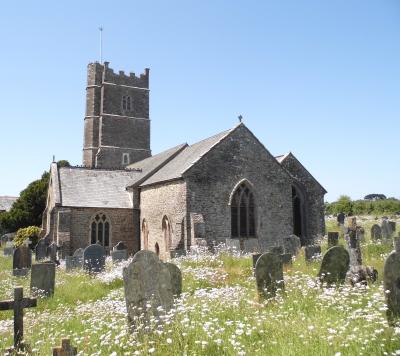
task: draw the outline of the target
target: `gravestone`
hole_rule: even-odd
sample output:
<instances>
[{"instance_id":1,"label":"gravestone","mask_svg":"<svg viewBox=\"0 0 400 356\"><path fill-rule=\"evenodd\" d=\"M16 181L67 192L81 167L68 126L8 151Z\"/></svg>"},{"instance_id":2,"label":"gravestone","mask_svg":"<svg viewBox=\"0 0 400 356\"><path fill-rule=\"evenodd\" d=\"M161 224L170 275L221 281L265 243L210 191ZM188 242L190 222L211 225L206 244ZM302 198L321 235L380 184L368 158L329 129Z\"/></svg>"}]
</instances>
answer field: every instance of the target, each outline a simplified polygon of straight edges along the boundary
<instances>
[{"instance_id":1,"label":"gravestone","mask_svg":"<svg viewBox=\"0 0 400 356\"><path fill-rule=\"evenodd\" d=\"M105 251L103 247L97 244L93 244L89 246L84 250L83 259L83 263L84 269L88 271L90 273L97 273L103 271L105 267Z\"/></svg>"},{"instance_id":2,"label":"gravestone","mask_svg":"<svg viewBox=\"0 0 400 356\"><path fill-rule=\"evenodd\" d=\"M153 316L158 320L163 315L171 309L173 305L173 300L174 289L171 279L171 274L168 267L164 263L160 261L157 255L153 252L145 250L141 250L135 254L129 266L123 269L123 274L125 297L128 315L128 323L131 328L141 322L148 323Z\"/></svg>"},{"instance_id":3,"label":"gravestone","mask_svg":"<svg viewBox=\"0 0 400 356\"><path fill-rule=\"evenodd\" d=\"M47 251L48 245L47 240L43 238L39 240L36 246L35 251L36 261L38 261L46 259L47 255Z\"/></svg>"},{"instance_id":4,"label":"gravestone","mask_svg":"<svg viewBox=\"0 0 400 356\"><path fill-rule=\"evenodd\" d=\"M16 276L25 276L27 275L32 264L32 253L29 247L23 245L15 249L13 256L13 275Z\"/></svg>"},{"instance_id":5,"label":"gravestone","mask_svg":"<svg viewBox=\"0 0 400 356\"><path fill-rule=\"evenodd\" d=\"M360 241L358 237L357 233L358 232L350 230L352 231L349 231L349 248L350 262L350 266L361 266L362 264L362 258Z\"/></svg>"},{"instance_id":6,"label":"gravestone","mask_svg":"<svg viewBox=\"0 0 400 356\"><path fill-rule=\"evenodd\" d=\"M57 347L53 348L52 353L53 356L73 356L77 355L77 348L72 346L69 339L62 339L61 346L62 347Z\"/></svg>"},{"instance_id":7,"label":"gravestone","mask_svg":"<svg viewBox=\"0 0 400 356\"><path fill-rule=\"evenodd\" d=\"M259 257L256 263L255 272L258 293L260 298L270 298L275 296L277 291L284 288L283 271L283 267L281 257L273 253L265 253Z\"/></svg>"},{"instance_id":8,"label":"gravestone","mask_svg":"<svg viewBox=\"0 0 400 356\"><path fill-rule=\"evenodd\" d=\"M78 258L80 259L82 264L83 264L83 260L84 250L83 248L79 248L74 252L73 256Z\"/></svg>"},{"instance_id":9,"label":"gravestone","mask_svg":"<svg viewBox=\"0 0 400 356\"><path fill-rule=\"evenodd\" d=\"M24 338L23 317L23 310L26 308L37 307L37 299L25 298L23 296L23 287L15 287L14 290L14 300L0 301L0 311L13 310L14 312L14 350L23 350L27 347L23 342Z\"/></svg>"},{"instance_id":10,"label":"gravestone","mask_svg":"<svg viewBox=\"0 0 400 356\"><path fill-rule=\"evenodd\" d=\"M178 266L172 263L167 262L163 264L168 268L168 269L170 273L172 288L173 295L179 297L182 292L182 274Z\"/></svg>"},{"instance_id":11,"label":"gravestone","mask_svg":"<svg viewBox=\"0 0 400 356\"><path fill-rule=\"evenodd\" d=\"M256 238L251 238L247 239L244 239L243 242L243 252L246 253L253 253L258 252L260 251L259 240Z\"/></svg>"},{"instance_id":12,"label":"gravestone","mask_svg":"<svg viewBox=\"0 0 400 356\"><path fill-rule=\"evenodd\" d=\"M391 238L392 237L392 233L391 228L389 224L387 219L384 219L382 222L381 228L382 234L383 239L387 240Z\"/></svg>"},{"instance_id":13,"label":"gravestone","mask_svg":"<svg viewBox=\"0 0 400 356\"><path fill-rule=\"evenodd\" d=\"M6 256L12 256L14 252L14 246L13 242L7 241L5 244L5 246L3 250L3 255Z\"/></svg>"},{"instance_id":14,"label":"gravestone","mask_svg":"<svg viewBox=\"0 0 400 356\"><path fill-rule=\"evenodd\" d=\"M371 228L371 240L380 240L382 237L382 232L381 228L378 224L374 224Z\"/></svg>"},{"instance_id":15,"label":"gravestone","mask_svg":"<svg viewBox=\"0 0 400 356\"><path fill-rule=\"evenodd\" d=\"M73 270L74 269L82 268L83 266L83 257L77 256L66 256L65 259L66 272Z\"/></svg>"},{"instance_id":16,"label":"gravestone","mask_svg":"<svg viewBox=\"0 0 400 356\"><path fill-rule=\"evenodd\" d=\"M121 241L119 242L114 246L113 250L115 251L118 250L116 251L121 250L127 250L127 249L126 245L122 242Z\"/></svg>"},{"instance_id":17,"label":"gravestone","mask_svg":"<svg viewBox=\"0 0 400 356\"><path fill-rule=\"evenodd\" d=\"M306 262L309 262L319 258L321 255L321 246L317 245L309 245L304 247L306 248L304 249L305 253L305 258Z\"/></svg>"},{"instance_id":18,"label":"gravestone","mask_svg":"<svg viewBox=\"0 0 400 356\"><path fill-rule=\"evenodd\" d=\"M318 275L322 283L326 283L329 285L339 282L340 283L344 281L346 277L346 274L349 269L350 258L348 251L344 247L340 246L334 246L327 251L323 258L321 265L320 270Z\"/></svg>"},{"instance_id":19,"label":"gravestone","mask_svg":"<svg viewBox=\"0 0 400 356\"><path fill-rule=\"evenodd\" d=\"M289 236L284 238L283 242L285 253L291 254L292 256L297 255L301 247L301 243L300 238L295 235L291 235Z\"/></svg>"},{"instance_id":20,"label":"gravestone","mask_svg":"<svg viewBox=\"0 0 400 356\"><path fill-rule=\"evenodd\" d=\"M392 237L395 233L396 229L396 222L394 221L388 221L389 231Z\"/></svg>"},{"instance_id":21,"label":"gravestone","mask_svg":"<svg viewBox=\"0 0 400 356\"><path fill-rule=\"evenodd\" d=\"M337 216L337 219L338 225L344 225L345 221L345 214L341 212L341 214L340 212Z\"/></svg>"},{"instance_id":22,"label":"gravestone","mask_svg":"<svg viewBox=\"0 0 400 356\"><path fill-rule=\"evenodd\" d=\"M46 297L54 295L55 285L55 276L56 270L54 262L46 262L44 263L39 263L32 265L31 274L31 281L30 286L31 294L37 297L42 296L46 296Z\"/></svg>"},{"instance_id":23,"label":"gravestone","mask_svg":"<svg viewBox=\"0 0 400 356\"><path fill-rule=\"evenodd\" d=\"M337 246L339 242L339 233L337 232L328 232L328 248L335 246Z\"/></svg>"},{"instance_id":24,"label":"gravestone","mask_svg":"<svg viewBox=\"0 0 400 356\"><path fill-rule=\"evenodd\" d=\"M241 250L241 248L239 239L227 238L226 241L226 245L227 249L232 251L235 252L240 252Z\"/></svg>"},{"instance_id":25,"label":"gravestone","mask_svg":"<svg viewBox=\"0 0 400 356\"><path fill-rule=\"evenodd\" d=\"M394 237L394 244L395 250L390 253L386 259L384 266L384 286L387 308L387 316L389 323L393 326L400 318L400 237Z\"/></svg>"},{"instance_id":26,"label":"gravestone","mask_svg":"<svg viewBox=\"0 0 400 356\"><path fill-rule=\"evenodd\" d=\"M47 252L46 253L50 260L52 262L58 265L59 265L59 263L57 255L58 248L56 243L52 242L47 248Z\"/></svg>"},{"instance_id":27,"label":"gravestone","mask_svg":"<svg viewBox=\"0 0 400 356\"><path fill-rule=\"evenodd\" d=\"M111 254L112 260L115 264L115 262L120 262L128 259L128 253L126 249L124 250L115 250L111 251Z\"/></svg>"}]
</instances>

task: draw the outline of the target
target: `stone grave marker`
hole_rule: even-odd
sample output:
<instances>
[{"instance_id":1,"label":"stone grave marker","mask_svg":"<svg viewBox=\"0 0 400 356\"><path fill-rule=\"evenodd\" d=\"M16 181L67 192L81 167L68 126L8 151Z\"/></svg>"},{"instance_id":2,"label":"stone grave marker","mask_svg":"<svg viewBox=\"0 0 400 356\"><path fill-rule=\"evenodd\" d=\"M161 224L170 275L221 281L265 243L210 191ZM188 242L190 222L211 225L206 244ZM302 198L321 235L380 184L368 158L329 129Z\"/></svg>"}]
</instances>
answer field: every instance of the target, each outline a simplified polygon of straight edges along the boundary
<instances>
[{"instance_id":1,"label":"stone grave marker","mask_svg":"<svg viewBox=\"0 0 400 356\"><path fill-rule=\"evenodd\" d=\"M380 240L382 237L382 232L381 228L378 224L374 224L371 228L371 240Z\"/></svg>"},{"instance_id":2,"label":"stone grave marker","mask_svg":"<svg viewBox=\"0 0 400 356\"><path fill-rule=\"evenodd\" d=\"M75 256L65 256L65 261L66 271L68 272L74 269L78 269L83 267L83 257Z\"/></svg>"},{"instance_id":3,"label":"stone grave marker","mask_svg":"<svg viewBox=\"0 0 400 356\"><path fill-rule=\"evenodd\" d=\"M88 271L90 273L97 273L103 271L105 267L105 252L104 248L100 245L96 244L93 244L89 246L84 250L83 259L83 265L84 269Z\"/></svg>"},{"instance_id":4,"label":"stone grave marker","mask_svg":"<svg viewBox=\"0 0 400 356\"><path fill-rule=\"evenodd\" d=\"M387 317L390 324L393 325L400 319L400 237L394 237L394 244L395 250L390 253L386 259L384 266L384 286L387 308Z\"/></svg>"},{"instance_id":5,"label":"stone grave marker","mask_svg":"<svg viewBox=\"0 0 400 356\"><path fill-rule=\"evenodd\" d=\"M292 234L291 236L285 237L283 243L284 243L284 247L285 253L291 254L292 256L297 255L301 247L301 243L300 238L295 235Z\"/></svg>"},{"instance_id":6,"label":"stone grave marker","mask_svg":"<svg viewBox=\"0 0 400 356\"><path fill-rule=\"evenodd\" d=\"M350 262L350 266L361 266L362 264L362 256L361 251L360 240L356 232L351 230L350 232L349 230L349 248Z\"/></svg>"},{"instance_id":7,"label":"stone grave marker","mask_svg":"<svg viewBox=\"0 0 400 356\"><path fill-rule=\"evenodd\" d=\"M334 246L327 251L323 258L321 265L320 270L318 275L322 283L326 283L329 285L339 282L340 283L345 281L347 271L349 270L350 257L348 251L344 247L340 246Z\"/></svg>"},{"instance_id":8,"label":"stone grave marker","mask_svg":"<svg viewBox=\"0 0 400 356\"><path fill-rule=\"evenodd\" d=\"M83 248L79 248L74 252L73 256L79 258L81 260L81 264L83 264L83 260L84 250Z\"/></svg>"},{"instance_id":9,"label":"stone grave marker","mask_svg":"<svg viewBox=\"0 0 400 356\"><path fill-rule=\"evenodd\" d=\"M77 355L77 348L72 346L69 339L62 339L61 343L61 347L57 347L53 348L52 353L53 356L73 356Z\"/></svg>"},{"instance_id":10,"label":"stone grave marker","mask_svg":"<svg viewBox=\"0 0 400 356\"><path fill-rule=\"evenodd\" d=\"M337 219L338 225L344 225L345 221L345 214L341 212L341 214L340 212L337 216Z\"/></svg>"},{"instance_id":11,"label":"stone grave marker","mask_svg":"<svg viewBox=\"0 0 400 356\"><path fill-rule=\"evenodd\" d=\"M240 252L241 250L240 242L239 239L227 238L226 241L226 246L228 250L231 250L235 252Z\"/></svg>"},{"instance_id":12,"label":"stone grave marker","mask_svg":"<svg viewBox=\"0 0 400 356\"><path fill-rule=\"evenodd\" d=\"M56 263L54 264L59 265L59 262L57 254L58 248L57 244L54 242L47 247L47 251L46 253L49 258L51 262Z\"/></svg>"},{"instance_id":13,"label":"stone grave marker","mask_svg":"<svg viewBox=\"0 0 400 356\"><path fill-rule=\"evenodd\" d=\"M251 238L247 239L244 239L243 242L243 252L246 253L252 253L259 252L260 250L259 242L257 238Z\"/></svg>"},{"instance_id":14,"label":"stone grave marker","mask_svg":"<svg viewBox=\"0 0 400 356\"><path fill-rule=\"evenodd\" d=\"M115 245L113 249L114 251L117 250L117 251L122 250L127 250L127 246L122 242L121 241L119 242Z\"/></svg>"},{"instance_id":15,"label":"stone grave marker","mask_svg":"<svg viewBox=\"0 0 400 356\"><path fill-rule=\"evenodd\" d=\"M391 227L390 227L387 219L384 219L382 222L381 227L382 235L383 239L387 240L391 238Z\"/></svg>"},{"instance_id":16,"label":"stone grave marker","mask_svg":"<svg viewBox=\"0 0 400 356\"><path fill-rule=\"evenodd\" d=\"M174 264L169 262L164 262L165 265L168 269L170 273L171 280L172 286L172 291L174 296L178 296L179 297L182 292L182 274L178 266Z\"/></svg>"},{"instance_id":17,"label":"stone grave marker","mask_svg":"<svg viewBox=\"0 0 400 356\"><path fill-rule=\"evenodd\" d=\"M282 261L280 256L273 253L265 253L259 257L256 263L255 272L258 293L261 298L270 298L275 296L277 291L284 288L283 271L283 266Z\"/></svg>"},{"instance_id":18,"label":"stone grave marker","mask_svg":"<svg viewBox=\"0 0 400 356\"><path fill-rule=\"evenodd\" d=\"M141 322L148 323L151 317L158 319L172 308L174 289L171 279L171 274L169 269L164 263L160 261L157 255L153 252L145 250L141 250L135 254L129 266L123 269L123 274L125 297L128 315L128 323L131 328Z\"/></svg>"},{"instance_id":19,"label":"stone grave marker","mask_svg":"<svg viewBox=\"0 0 400 356\"><path fill-rule=\"evenodd\" d=\"M7 241L5 244L5 246L3 250L3 255L6 256L12 256L14 252L14 246L13 242Z\"/></svg>"},{"instance_id":20,"label":"stone grave marker","mask_svg":"<svg viewBox=\"0 0 400 356\"><path fill-rule=\"evenodd\" d=\"M328 246L329 248L335 246L337 246L339 242L339 233L337 232L328 232Z\"/></svg>"},{"instance_id":21,"label":"stone grave marker","mask_svg":"<svg viewBox=\"0 0 400 356\"><path fill-rule=\"evenodd\" d=\"M15 287L14 290L14 300L4 301L0 301L0 311L10 310L14 310L14 350L23 350L27 347L23 343L23 336L24 332L23 323L23 309L26 308L37 307L37 300L29 298L23 298L23 287Z\"/></svg>"},{"instance_id":22,"label":"stone grave marker","mask_svg":"<svg viewBox=\"0 0 400 356\"><path fill-rule=\"evenodd\" d=\"M304 247L306 248L304 249L305 253L305 258L306 262L309 262L314 260L320 257L321 253L321 246L317 245L309 245Z\"/></svg>"},{"instance_id":23,"label":"stone grave marker","mask_svg":"<svg viewBox=\"0 0 400 356\"><path fill-rule=\"evenodd\" d=\"M47 255L47 252L48 244L46 239L43 238L38 241L38 242L35 249L35 253L36 261L38 261L46 259Z\"/></svg>"},{"instance_id":24,"label":"stone grave marker","mask_svg":"<svg viewBox=\"0 0 400 356\"><path fill-rule=\"evenodd\" d=\"M13 256L13 275L16 276L25 276L27 275L32 264L32 253L29 247L23 245L15 249Z\"/></svg>"},{"instance_id":25,"label":"stone grave marker","mask_svg":"<svg viewBox=\"0 0 400 356\"><path fill-rule=\"evenodd\" d=\"M113 250L115 251L111 251L111 254L112 260L114 263L123 261L128 259L128 254L127 250Z\"/></svg>"},{"instance_id":26,"label":"stone grave marker","mask_svg":"<svg viewBox=\"0 0 400 356\"><path fill-rule=\"evenodd\" d=\"M396 229L396 222L394 221L388 221L388 225L390 234L392 237L395 233Z\"/></svg>"},{"instance_id":27,"label":"stone grave marker","mask_svg":"<svg viewBox=\"0 0 400 356\"><path fill-rule=\"evenodd\" d=\"M55 278L56 270L54 262L45 262L41 263L33 264L31 270L31 280L30 285L31 295L38 297L48 297L54 295L55 285Z\"/></svg>"}]
</instances>

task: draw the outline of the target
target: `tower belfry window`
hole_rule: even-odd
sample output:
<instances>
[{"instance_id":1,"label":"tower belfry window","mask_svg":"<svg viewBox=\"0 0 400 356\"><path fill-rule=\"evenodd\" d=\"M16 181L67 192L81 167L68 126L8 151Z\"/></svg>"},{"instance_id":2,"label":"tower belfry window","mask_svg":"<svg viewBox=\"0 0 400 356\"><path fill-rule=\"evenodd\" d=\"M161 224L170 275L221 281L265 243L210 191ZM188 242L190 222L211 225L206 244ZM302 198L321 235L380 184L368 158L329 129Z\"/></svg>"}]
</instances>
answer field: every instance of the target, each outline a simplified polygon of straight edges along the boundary
<instances>
[{"instance_id":1,"label":"tower belfry window","mask_svg":"<svg viewBox=\"0 0 400 356\"><path fill-rule=\"evenodd\" d=\"M129 96L124 95L123 97L122 95L122 110L125 111L132 111L133 102L131 97Z\"/></svg>"}]
</instances>

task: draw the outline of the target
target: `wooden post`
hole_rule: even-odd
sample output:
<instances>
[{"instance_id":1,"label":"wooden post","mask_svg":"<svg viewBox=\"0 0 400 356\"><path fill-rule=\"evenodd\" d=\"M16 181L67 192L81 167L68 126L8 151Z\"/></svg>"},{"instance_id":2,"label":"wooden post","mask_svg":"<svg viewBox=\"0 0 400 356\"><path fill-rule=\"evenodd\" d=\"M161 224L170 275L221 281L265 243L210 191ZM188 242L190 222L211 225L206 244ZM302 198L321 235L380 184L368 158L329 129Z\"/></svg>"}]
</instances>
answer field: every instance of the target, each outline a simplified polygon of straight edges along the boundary
<instances>
[{"instance_id":1,"label":"wooden post","mask_svg":"<svg viewBox=\"0 0 400 356\"><path fill-rule=\"evenodd\" d=\"M4 301L0 302L0 311L5 310L14 310L14 348L19 350L22 346L23 336L23 308L37 307L37 300L29 298L23 298L23 287L15 287L14 290L14 301Z\"/></svg>"}]
</instances>

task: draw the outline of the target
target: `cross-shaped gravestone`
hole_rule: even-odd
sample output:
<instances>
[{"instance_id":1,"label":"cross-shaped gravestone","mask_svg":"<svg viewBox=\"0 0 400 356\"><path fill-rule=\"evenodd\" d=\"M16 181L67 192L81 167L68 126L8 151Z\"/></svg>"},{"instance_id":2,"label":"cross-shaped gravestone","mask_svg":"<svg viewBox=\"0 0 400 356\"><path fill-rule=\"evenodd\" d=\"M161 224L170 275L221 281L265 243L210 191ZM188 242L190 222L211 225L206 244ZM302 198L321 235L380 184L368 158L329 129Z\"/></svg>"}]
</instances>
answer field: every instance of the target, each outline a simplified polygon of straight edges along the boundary
<instances>
[{"instance_id":1,"label":"cross-shaped gravestone","mask_svg":"<svg viewBox=\"0 0 400 356\"><path fill-rule=\"evenodd\" d=\"M53 356L72 356L77 355L77 348L72 346L71 347L70 340L68 339L62 339L61 346L62 347L59 347L53 348Z\"/></svg>"},{"instance_id":2,"label":"cross-shaped gravestone","mask_svg":"<svg viewBox=\"0 0 400 356\"><path fill-rule=\"evenodd\" d=\"M9 310L14 310L14 348L19 350L22 346L23 334L23 308L37 307L37 300L29 298L23 298L23 287L15 287L14 290L14 300L8 301L0 301L0 311Z\"/></svg>"}]
</instances>

